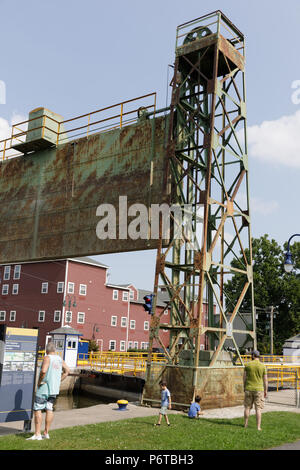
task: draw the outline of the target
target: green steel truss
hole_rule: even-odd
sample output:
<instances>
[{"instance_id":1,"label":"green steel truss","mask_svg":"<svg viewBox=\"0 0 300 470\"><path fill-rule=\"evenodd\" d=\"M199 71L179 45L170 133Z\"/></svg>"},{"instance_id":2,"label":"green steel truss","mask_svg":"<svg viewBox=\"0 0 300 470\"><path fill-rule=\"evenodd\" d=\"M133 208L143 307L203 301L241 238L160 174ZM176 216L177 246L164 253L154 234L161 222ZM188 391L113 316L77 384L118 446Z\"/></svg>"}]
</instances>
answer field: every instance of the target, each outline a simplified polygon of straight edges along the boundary
<instances>
[{"instance_id":1,"label":"green steel truss","mask_svg":"<svg viewBox=\"0 0 300 470\"><path fill-rule=\"evenodd\" d=\"M173 80L168 141L169 183L172 188L173 202L185 210L187 222L178 227L174 221L173 234L167 248L158 247L154 291L154 314L151 322L149 352L156 343L164 349L169 365L188 364L181 359L189 357L189 365L195 368L200 365L199 354L202 349L213 351L209 366L215 366L221 351L231 343L241 357L236 339L237 335L245 335L256 344L253 297L251 234L249 202L247 144L246 131L245 54L244 35L219 11L211 14L177 27L176 52ZM239 272L244 278L244 284L237 302L233 305L229 303L224 286L226 282L234 272ZM252 301L252 324L245 323L245 327L238 331L235 327L235 321L238 316L243 319L240 307L248 290ZM170 307L170 321L166 324L164 315L156 310L157 295L162 287L168 291L170 300L166 307ZM170 331L169 349L165 347L162 337L162 331ZM243 260L238 268L231 268L230 261L241 256ZM148 373L151 374L151 363L149 354ZM182 237L174 237L179 228Z\"/></svg>"}]
</instances>

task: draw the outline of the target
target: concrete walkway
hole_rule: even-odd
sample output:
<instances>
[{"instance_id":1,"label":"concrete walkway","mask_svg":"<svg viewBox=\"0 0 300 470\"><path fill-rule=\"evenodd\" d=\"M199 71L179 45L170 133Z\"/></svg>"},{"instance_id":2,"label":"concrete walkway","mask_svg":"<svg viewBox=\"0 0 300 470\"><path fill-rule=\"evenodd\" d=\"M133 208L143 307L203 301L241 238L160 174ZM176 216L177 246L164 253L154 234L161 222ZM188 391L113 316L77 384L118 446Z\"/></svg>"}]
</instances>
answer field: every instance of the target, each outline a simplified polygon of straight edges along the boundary
<instances>
[{"instance_id":1,"label":"concrete walkway","mask_svg":"<svg viewBox=\"0 0 300 470\"><path fill-rule=\"evenodd\" d=\"M143 407L134 403L129 403L126 411L119 411L118 407L115 402L110 404L105 404L97 405L85 408L75 409L64 411L58 411L54 414L54 418L51 430L62 428L106 422L139 417L146 417L153 416L153 424L157 420L159 408ZM207 419L220 418L229 419L239 417L243 417L244 410L243 406L230 407L207 410L205 410L202 419ZM0 437L5 435L23 432L24 421L17 421L19 422L0 423ZM264 413L272 411L286 411L294 413L299 413L300 420L300 408L284 406L272 404L265 404ZM274 450L291 449L296 450L300 450L300 441L290 444L286 444L275 448ZM169 414L182 414L181 411L170 410ZM34 423L32 423L32 433L34 430ZM253 409L250 414L254 414Z\"/></svg>"}]
</instances>

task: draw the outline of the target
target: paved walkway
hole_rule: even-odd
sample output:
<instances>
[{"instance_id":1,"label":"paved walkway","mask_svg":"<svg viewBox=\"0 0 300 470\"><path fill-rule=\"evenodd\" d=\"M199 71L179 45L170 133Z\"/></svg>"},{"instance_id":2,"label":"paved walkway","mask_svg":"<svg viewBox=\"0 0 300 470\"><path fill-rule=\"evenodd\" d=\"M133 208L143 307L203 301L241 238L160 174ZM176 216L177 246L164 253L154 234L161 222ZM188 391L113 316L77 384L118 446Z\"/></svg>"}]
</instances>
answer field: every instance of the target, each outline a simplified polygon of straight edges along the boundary
<instances>
[{"instance_id":1,"label":"paved walkway","mask_svg":"<svg viewBox=\"0 0 300 470\"><path fill-rule=\"evenodd\" d=\"M51 425L52 430L62 428L99 423L100 422L113 421L131 418L153 416L153 423L158 415L159 408L143 407L133 403L129 403L126 411L119 411L118 407L116 403L111 403L92 406L91 407L61 411L57 411L54 416L52 427ZM243 416L244 406L229 407L207 410L205 410L202 419L221 418L229 419ZM16 421L18 422L0 423L0 437L5 435L18 433L23 431L24 421ZM300 408L276 405L274 404L266 404L263 412L274 411L287 411L300 414ZM274 450L300 450L300 441L290 444L286 444L275 448ZM168 413L173 414L183 413L179 411L171 410Z\"/></svg>"}]
</instances>

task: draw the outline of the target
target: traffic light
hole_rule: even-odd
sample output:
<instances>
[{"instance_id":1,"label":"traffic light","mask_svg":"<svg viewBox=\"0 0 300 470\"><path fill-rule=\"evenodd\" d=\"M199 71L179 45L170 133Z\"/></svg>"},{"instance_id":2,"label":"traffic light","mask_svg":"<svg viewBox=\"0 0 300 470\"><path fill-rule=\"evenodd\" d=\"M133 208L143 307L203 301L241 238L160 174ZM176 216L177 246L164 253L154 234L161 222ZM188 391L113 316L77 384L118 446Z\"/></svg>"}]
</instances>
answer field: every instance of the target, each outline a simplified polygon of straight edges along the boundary
<instances>
[{"instance_id":1,"label":"traffic light","mask_svg":"<svg viewBox=\"0 0 300 470\"><path fill-rule=\"evenodd\" d=\"M150 314L152 314L152 305L154 294L150 294L143 297L143 298L145 302L143 305L144 309Z\"/></svg>"}]
</instances>

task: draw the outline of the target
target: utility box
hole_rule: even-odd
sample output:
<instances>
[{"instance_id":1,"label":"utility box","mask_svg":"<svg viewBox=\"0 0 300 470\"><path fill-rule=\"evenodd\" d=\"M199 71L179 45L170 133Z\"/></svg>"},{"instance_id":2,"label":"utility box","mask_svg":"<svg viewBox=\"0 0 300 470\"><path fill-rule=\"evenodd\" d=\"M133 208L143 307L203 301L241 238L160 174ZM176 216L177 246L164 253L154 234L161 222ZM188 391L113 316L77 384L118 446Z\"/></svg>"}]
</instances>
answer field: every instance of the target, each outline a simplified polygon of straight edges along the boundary
<instances>
[{"instance_id":1,"label":"utility box","mask_svg":"<svg viewBox=\"0 0 300 470\"><path fill-rule=\"evenodd\" d=\"M62 116L47 109L42 107L33 110L29 113L28 128L26 132L26 137L25 142L20 142L19 138L13 138L13 143L12 147L17 150L24 153L29 153L27 152L42 150L61 143L67 142L67 138L64 131L63 120ZM14 131L14 135L18 134L19 129L15 126Z\"/></svg>"}]
</instances>

